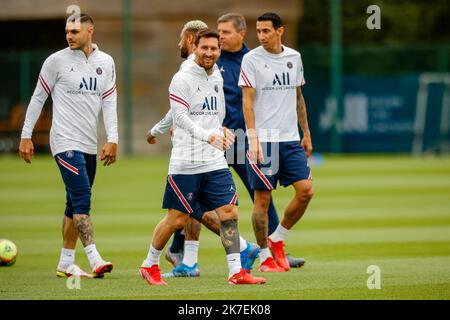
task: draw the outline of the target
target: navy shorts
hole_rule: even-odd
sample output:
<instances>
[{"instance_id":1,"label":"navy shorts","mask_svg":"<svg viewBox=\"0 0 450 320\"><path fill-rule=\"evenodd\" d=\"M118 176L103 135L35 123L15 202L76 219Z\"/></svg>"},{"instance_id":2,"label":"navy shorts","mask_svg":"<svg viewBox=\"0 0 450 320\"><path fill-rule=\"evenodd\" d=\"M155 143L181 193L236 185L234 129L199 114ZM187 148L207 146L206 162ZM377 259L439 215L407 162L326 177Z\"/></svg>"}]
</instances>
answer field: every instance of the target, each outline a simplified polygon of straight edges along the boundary
<instances>
[{"instance_id":1,"label":"navy shorts","mask_svg":"<svg viewBox=\"0 0 450 320\"><path fill-rule=\"evenodd\" d=\"M309 166L304 148L300 145L299 141L289 141L291 142L267 143L261 143L264 150L265 164L256 164L250 161L247 155L247 167L250 185L252 189L263 190L275 190L278 182L285 187L301 180L312 180L311 170Z\"/></svg>"},{"instance_id":2,"label":"navy shorts","mask_svg":"<svg viewBox=\"0 0 450 320\"><path fill-rule=\"evenodd\" d=\"M203 211L202 210L199 204L197 203L196 207L192 209L194 210L193 213L190 214L191 217L195 219L201 223L202 221L202 217L203 217L205 212Z\"/></svg>"},{"instance_id":3,"label":"navy shorts","mask_svg":"<svg viewBox=\"0 0 450 320\"><path fill-rule=\"evenodd\" d=\"M188 214L195 218L194 214L199 214L199 212L211 211L228 204L238 205L237 192L230 170L228 168L205 173L189 175L181 174L168 175L162 208L167 209L175 209Z\"/></svg>"},{"instance_id":4,"label":"navy shorts","mask_svg":"<svg viewBox=\"0 0 450 320\"><path fill-rule=\"evenodd\" d=\"M89 215L91 207L91 189L94 181L96 170L96 155L88 154L77 151L66 151L56 155L55 158L61 173L66 189L66 204L65 215L70 218L73 218L73 214L85 214Z\"/></svg>"}]
</instances>

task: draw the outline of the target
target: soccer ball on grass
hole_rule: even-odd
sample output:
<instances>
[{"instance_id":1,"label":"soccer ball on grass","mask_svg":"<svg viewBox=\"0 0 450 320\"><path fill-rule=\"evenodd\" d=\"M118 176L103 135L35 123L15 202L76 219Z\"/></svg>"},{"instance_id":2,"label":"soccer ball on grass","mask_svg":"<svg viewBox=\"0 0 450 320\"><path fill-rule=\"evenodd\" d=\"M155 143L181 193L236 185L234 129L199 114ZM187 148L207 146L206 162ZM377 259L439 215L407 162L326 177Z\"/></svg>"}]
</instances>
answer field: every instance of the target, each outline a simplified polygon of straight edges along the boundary
<instances>
[{"instance_id":1,"label":"soccer ball on grass","mask_svg":"<svg viewBox=\"0 0 450 320\"><path fill-rule=\"evenodd\" d=\"M0 266L9 266L13 265L16 261L17 256L18 252L17 247L12 241L5 239L0 239Z\"/></svg>"}]
</instances>

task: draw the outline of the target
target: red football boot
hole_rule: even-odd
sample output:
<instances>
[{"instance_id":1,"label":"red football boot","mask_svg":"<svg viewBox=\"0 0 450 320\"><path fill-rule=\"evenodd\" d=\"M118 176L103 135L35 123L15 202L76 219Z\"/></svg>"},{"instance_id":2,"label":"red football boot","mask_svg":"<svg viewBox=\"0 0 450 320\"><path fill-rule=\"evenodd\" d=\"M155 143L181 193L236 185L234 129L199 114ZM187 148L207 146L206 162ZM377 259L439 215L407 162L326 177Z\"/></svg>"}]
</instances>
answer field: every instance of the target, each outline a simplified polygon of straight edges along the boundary
<instances>
[{"instance_id":1,"label":"red football boot","mask_svg":"<svg viewBox=\"0 0 450 320\"><path fill-rule=\"evenodd\" d=\"M273 242L269 237L267 240L269 249L270 249L272 253L277 264L286 271L289 271L290 267L289 262L284 251L284 245L283 241Z\"/></svg>"},{"instance_id":2,"label":"red football boot","mask_svg":"<svg viewBox=\"0 0 450 320\"><path fill-rule=\"evenodd\" d=\"M251 275L243 269L241 268L240 272L235 274L231 277L228 280L228 284L232 285L247 284L262 284L266 283L266 279L261 277L256 277Z\"/></svg>"},{"instance_id":3,"label":"red football boot","mask_svg":"<svg viewBox=\"0 0 450 320\"><path fill-rule=\"evenodd\" d=\"M285 272L285 270L276 264L274 259L271 257L269 257L260 265L259 270L261 272Z\"/></svg>"},{"instance_id":4,"label":"red football boot","mask_svg":"<svg viewBox=\"0 0 450 320\"><path fill-rule=\"evenodd\" d=\"M140 267L139 271L142 278L146 280L150 285L167 285L167 283L163 281L160 271L159 266L156 264L149 267Z\"/></svg>"}]
</instances>

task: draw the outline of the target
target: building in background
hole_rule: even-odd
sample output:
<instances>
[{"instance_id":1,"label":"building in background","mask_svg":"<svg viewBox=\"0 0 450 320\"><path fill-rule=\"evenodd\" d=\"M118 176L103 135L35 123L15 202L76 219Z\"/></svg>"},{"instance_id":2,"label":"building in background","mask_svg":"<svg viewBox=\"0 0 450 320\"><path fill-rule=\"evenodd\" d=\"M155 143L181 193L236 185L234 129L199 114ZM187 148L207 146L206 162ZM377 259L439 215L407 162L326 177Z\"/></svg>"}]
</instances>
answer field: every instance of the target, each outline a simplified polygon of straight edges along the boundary
<instances>
[{"instance_id":1,"label":"building in background","mask_svg":"<svg viewBox=\"0 0 450 320\"><path fill-rule=\"evenodd\" d=\"M181 61L177 45L181 28L187 20L200 19L215 27L217 17L228 12L238 12L246 15L248 24L247 43L251 48L258 45L255 31L256 19L262 12L273 11L279 13L285 22L288 31L283 40L286 45L298 49L302 55L306 81L303 91L308 108L308 116L315 152L450 153L450 8L447 0L373 1L370 5L379 5L380 29L369 29L366 23L371 14L367 12L369 4L366 0L250 0L246 1L200 0L115 0L108 1L66 0L0 0L0 66L3 76L0 80L0 153L16 150L26 106L36 84L40 67L46 56L66 46L64 28L67 6L76 5L93 16L96 22L95 40L101 48L114 56L118 73L120 152L139 154L165 153L170 146L170 137L162 136L159 144L149 147L145 141L145 132L168 111L167 89L172 75L177 71ZM47 149L51 111L49 98L45 114L37 124L34 139L38 152ZM104 138L102 129L99 133L100 140Z\"/></svg>"}]
</instances>

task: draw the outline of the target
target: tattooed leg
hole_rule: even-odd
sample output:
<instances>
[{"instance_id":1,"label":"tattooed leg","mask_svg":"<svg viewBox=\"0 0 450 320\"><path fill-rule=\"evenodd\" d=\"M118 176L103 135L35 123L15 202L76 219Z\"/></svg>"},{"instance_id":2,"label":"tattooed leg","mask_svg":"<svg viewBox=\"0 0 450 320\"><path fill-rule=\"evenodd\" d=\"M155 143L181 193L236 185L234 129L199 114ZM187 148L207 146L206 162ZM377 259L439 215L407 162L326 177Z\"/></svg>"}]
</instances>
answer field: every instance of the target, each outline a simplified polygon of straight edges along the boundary
<instances>
[{"instance_id":1,"label":"tattooed leg","mask_svg":"<svg viewBox=\"0 0 450 320\"><path fill-rule=\"evenodd\" d=\"M267 248L268 226L268 222L267 213L265 212L253 212L252 217L252 222L255 236L257 243L260 247L261 248Z\"/></svg>"},{"instance_id":2,"label":"tattooed leg","mask_svg":"<svg viewBox=\"0 0 450 320\"><path fill-rule=\"evenodd\" d=\"M256 240L261 249L267 248L268 226L268 210L270 203L271 196L271 192L267 190L255 190L254 197L254 208L252 216L252 222Z\"/></svg>"},{"instance_id":3,"label":"tattooed leg","mask_svg":"<svg viewBox=\"0 0 450 320\"><path fill-rule=\"evenodd\" d=\"M239 253L240 246L239 243L239 233L237 225L237 220L234 219L230 220L221 221L220 226L220 234L221 240L227 254Z\"/></svg>"},{"instance_id":4,"label":"tattooed leg","mask_svg":"<svg viewBox=\"0 0 450 320\"><path fill-rule=\"evenodd\" d=\"M75 224L80 239L84 247L86 247L94 243L93 236L93 228L91 219L89 215L81 214L74 214L73 216L73 220Z\"/></svg>"},{"instance_id":5,"label":"tattooed leg","mask_svg":"<svg viewBox=\"0 0 450 320\"><path fill-rule=\"evenodd\" d=\"M219 228L221 240L225 249L227 255L235 253L239 253L240 245L240 241L238 227L237 228L238 213L237 209L235 205L226 205L216 209L216 212L220 222Z\"/></svg>"}]
</instances>

